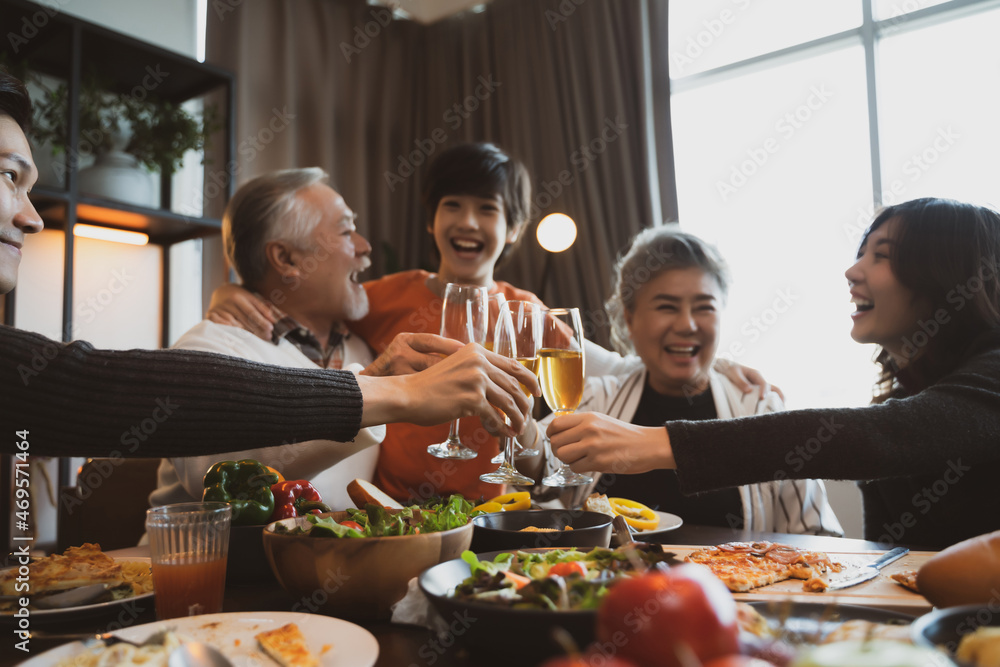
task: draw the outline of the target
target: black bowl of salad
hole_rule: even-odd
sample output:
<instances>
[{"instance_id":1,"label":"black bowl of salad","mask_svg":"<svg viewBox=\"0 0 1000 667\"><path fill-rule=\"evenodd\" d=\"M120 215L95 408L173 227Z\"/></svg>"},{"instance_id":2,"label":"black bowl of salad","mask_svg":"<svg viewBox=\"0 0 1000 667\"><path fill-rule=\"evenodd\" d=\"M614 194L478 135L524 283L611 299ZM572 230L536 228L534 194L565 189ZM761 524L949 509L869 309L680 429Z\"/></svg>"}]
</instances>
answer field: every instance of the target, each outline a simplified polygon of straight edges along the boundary
<instances>
[{"instance_id":1,"label":"black bowl of salad","mask_svg":"<svg viewBox=\"0 0 1000 667\"><path fill-rule=\"evenodd\" d=\"M613 517L601 513L582 510L548 509L508 511L480 515L473 519L474 530L471 551L478 553L506 550L543 548L581 548L608 547L611 539Z\"/></svg>"},{"instance_id":2,"label":"black bowl of salad","mask_svg":"<svg viewBox=\"0 0 1000 667\"><path fill-rule=\"evenodd\" d=\"M619 578L636 575L636 563L621 549L596 548L592 549L537 549L479 554L466 551L461 557L432 567L419 576L418 583L458 643L471 652L512 659L523 658L525 649L530 646L532 662L566 652L552 635L556 626L565 629L582 649L595 639L597 608L607 591ZM657 544L641 544L635 548L643 567L659 562L673 562L673 555Z\"/></svg>"}]
</instances>

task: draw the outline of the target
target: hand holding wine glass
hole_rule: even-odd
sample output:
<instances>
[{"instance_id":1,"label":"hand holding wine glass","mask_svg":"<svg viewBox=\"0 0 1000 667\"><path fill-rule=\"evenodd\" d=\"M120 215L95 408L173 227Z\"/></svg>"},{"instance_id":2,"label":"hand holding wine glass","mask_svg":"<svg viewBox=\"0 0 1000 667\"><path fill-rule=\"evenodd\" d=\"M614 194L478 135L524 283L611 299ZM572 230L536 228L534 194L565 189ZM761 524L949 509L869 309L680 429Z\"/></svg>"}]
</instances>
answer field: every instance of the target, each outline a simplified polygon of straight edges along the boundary
<instances>
[{"instance_id":1,"label":"hand holding wine glass","mask_svg":"<svg viewBox=\"0 0 1000 667\"><path fill-rule=\"evenodd\" d=\"M489 318L487 287L448 283L444 294L440 335L466 343L474 342L483 345L486 340L486 335ZM468 460L476 457L478 452L463 445L459 437L459 420L455 419L452 423L447 441L428 446L428 453L439 458Z\"/></svg>"},{"instance_id":2,"label":"hand holding wine glass","mask_svg":"<svg viewBox=\"0 0 1000 667\"><path fill-rule=\"evenodd\" d=\"M583 395L585 364L581 318L578 308L560 308L547 311L543 324L542 345L538 353L539 365L538 373L543 395L549 407L557 416L572 414L579 405ZM574 472L564 463L560 468L542 480L542 485L559 487L583 485L594 481L590 476Z\"/></svg>"}]
</instances>

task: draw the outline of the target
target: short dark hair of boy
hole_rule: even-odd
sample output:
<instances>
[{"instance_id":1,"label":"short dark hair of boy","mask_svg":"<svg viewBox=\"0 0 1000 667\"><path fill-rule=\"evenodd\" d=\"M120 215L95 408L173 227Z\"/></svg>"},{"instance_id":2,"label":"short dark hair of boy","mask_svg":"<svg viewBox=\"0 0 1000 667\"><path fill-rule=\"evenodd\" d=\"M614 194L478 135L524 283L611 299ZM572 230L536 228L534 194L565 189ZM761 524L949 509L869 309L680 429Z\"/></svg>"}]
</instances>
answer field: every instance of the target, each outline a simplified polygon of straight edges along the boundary
<instances>
[{"instance_id":1,"label":"short dark hair of boy","mask_svg":"<svg viewBox=\"0 0 1000 667\"><path fill-rule=\"evenodd\" d=\"M519 230L528 220L531 202L531 186L529 174L523 164L492 143L481 142L457 145L441 153L428 167L423 194L423 201L428 217L428 224L432 225L440 200L446 196L465 195L487 198L499 196L502 202L508 230ZM506 246L498 262L502 262L518 242Z\"/></svg>"},{"instance_id":2,"label":"short dark hair of boy","mask_svg":"<svg viewBox=\"0 0 1000 667\"><path fill-rule=\"evenodd\" d=\"M32 113L32 104L28 91L21 81L0 68L0 115L10 116L27 135L30 128Z\"/></svg>"}]
</instances>

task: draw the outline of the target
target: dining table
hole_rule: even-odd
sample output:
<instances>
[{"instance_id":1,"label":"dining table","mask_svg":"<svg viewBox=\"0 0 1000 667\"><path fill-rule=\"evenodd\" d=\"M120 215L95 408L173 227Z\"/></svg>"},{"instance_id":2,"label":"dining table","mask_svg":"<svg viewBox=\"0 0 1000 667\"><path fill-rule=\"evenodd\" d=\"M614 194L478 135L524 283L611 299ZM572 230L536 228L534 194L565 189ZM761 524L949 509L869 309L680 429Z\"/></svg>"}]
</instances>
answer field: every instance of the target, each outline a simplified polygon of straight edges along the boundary
<instances>
[{"instance_id":1,"label":"dining table","mask_svg":"<svg viewBox=\"0 0 1000 667\"><path fill-rule=\"evenodd\" d=\"M510 667L509 658L497 658L494 662L489 655L480 654L472 655L458 643L444 647L430 630L420 626L395 624L387 620L372 621L347 618L373 634L380 646L376 667L463 667L499 665ZM861 553L885 551L885 545L865 540L810 535L756 532L728 528L685 524L674 530L658 534L652 541L667 545L714 545L732 541L772 541L817 551ZM156 617L152 602L142 605L135 605L113 619L77 620L37 628L39 632L30 640L30 653L6 649L12 646L11 629L0 623L0 630L5 636L5 649L0 651L0 667L10 667L66 641L44 638L47 633L98 633L155 621ZM302 611L300 600L287 592L274 580L241 585L226 584L223 612L255 612ZM149 555L148 547L140 546L107 552L114 557L140 557ZM532 659L530 647L524 647L526 657L517 667L529 667L543 663L544 658ZM499 641L517 641L510 638Z\"/></svg>"}]
</instances>

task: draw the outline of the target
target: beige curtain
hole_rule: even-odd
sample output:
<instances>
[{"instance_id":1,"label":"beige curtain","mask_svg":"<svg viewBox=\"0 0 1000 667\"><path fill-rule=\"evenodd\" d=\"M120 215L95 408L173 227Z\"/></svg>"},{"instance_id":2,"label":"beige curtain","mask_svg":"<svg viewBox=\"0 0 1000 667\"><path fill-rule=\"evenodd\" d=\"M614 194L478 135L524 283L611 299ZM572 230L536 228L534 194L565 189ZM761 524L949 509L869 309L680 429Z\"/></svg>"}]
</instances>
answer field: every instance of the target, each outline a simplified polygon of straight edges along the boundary
<instances>
[{"instance_id":1,"label":"beige curtain","mask_svg":"<svg viewBox=\"0 0 1000 667\"><path fill-rule=\"evenodd\" d=\"M464 141L492 140L524 162L533 176L535 212L521 248L499 272L497 277L538 293L546 255L534 239L534 226L545 214L562 211L575 219L580 231L574 247L552 258L552 269L543 297L551 305L576 305L584 311L590 338L607 343L602 307L614 258L638 229L676 216L667 85L665 0L589 0L579 5L568 0L494 0L480 13L468 12L428 26L390 19L388 10L367 5L363 0L273 0L266 2L208 3L208 60L237 74L239 183L270 169L318 165L330 172L333 184L360 216L359 226L374 246L372 278L394 270L435 266L426 218L419 201L424 166L444 147Z\"/></svg>"}]
</instances>

